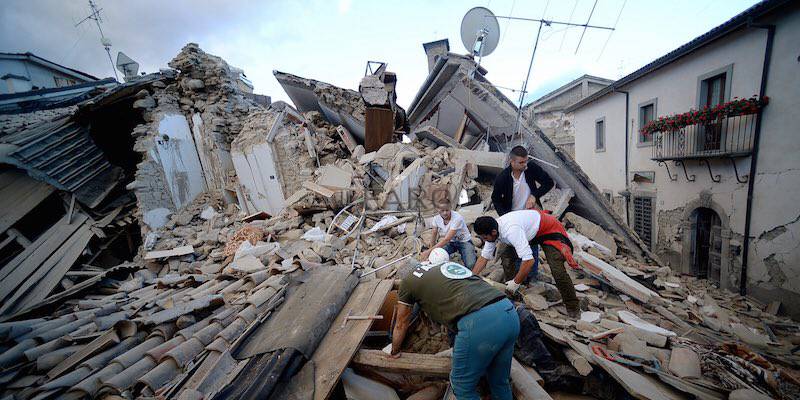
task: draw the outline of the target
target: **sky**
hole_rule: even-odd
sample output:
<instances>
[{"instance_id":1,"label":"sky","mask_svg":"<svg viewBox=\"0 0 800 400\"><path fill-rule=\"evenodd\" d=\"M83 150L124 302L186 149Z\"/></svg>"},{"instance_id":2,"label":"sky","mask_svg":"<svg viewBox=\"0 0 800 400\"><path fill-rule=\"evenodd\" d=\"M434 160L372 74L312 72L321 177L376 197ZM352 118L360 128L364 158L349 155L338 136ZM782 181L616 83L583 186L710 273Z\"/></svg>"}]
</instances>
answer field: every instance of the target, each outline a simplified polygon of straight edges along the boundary
<instances>
[{"instance_id":1,"label":"sky","mask_svg":"<svg viewBox=\"0 0 800 400\"><path fill-rule=\"evenodd\" d=\"M232 65L243 69L256 88L254 92L271 96L273 100L290 101L271 73L277 70L327 82L344 88L357 89L367 61L387 61L389 70L398 74L398 103L406 108L427 76L427 62L422 43L449 38L451 52L466 53L459 34L462 16L474 6L487 7L497 15L585 23L591 14L592 25L615 27L614 31L588 29L576 53L582 27L543 26L525 101L532 101L585 73L616 80L718 25L758 2L754 0L600 0L596 0L383 1L367 0L221 1L199 0L145 0L129 1L95 0L101 10L103 32L112 43L112 59L121 51L140 63L140 72L154 72L163 67L189 42L198 43L204 51L221 57ZM113 76L112 66L100 42L100 35L94 21L79 22L90 13L87 0L5 0L0 3L0 52L28 52L101 78ZM539 23L499 18L501 34L497 50L482 59L489 80L497 86L520 90L526 74ZM518 92L502 89L506 95L517 102Z\"/></svg>"}]
</instances>

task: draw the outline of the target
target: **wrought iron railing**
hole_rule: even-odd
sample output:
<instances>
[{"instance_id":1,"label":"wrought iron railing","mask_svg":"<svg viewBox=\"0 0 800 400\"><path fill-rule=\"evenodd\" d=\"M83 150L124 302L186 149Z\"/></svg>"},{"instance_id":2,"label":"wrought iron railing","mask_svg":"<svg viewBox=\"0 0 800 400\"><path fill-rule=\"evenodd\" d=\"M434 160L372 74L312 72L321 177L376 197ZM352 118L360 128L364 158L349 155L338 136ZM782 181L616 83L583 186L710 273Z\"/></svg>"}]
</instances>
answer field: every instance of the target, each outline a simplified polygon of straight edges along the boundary
<instances>
[{"instance_id":1,"label":"wrought iron railing","mask_svg":"<svg viewBox=\"0 0 800 400\"><path fill-rule=\"evenodd\" d=\"M757 114L747 114L727 117L711 122L694 124L672 131L653 132L653 147L652 160L662 161L667 160L692 159L720 157L737 157L749 155L752 150Z\"/></svg>"}]
</instances>

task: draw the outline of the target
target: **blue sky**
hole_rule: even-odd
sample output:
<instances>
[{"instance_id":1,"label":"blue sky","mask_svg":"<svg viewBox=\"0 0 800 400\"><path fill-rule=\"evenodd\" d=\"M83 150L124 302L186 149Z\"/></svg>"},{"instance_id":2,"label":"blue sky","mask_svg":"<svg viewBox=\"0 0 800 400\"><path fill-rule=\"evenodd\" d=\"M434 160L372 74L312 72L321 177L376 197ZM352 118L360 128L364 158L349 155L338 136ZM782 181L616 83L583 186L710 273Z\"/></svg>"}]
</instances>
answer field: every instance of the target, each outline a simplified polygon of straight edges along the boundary
<instances>
[{"instance_id":1,"label":"blue sky","mask_svg":"<svg viewBox=\"0 0 800 400\"><path fill-rule=\"evenodd\" d=\"M272 96L273 100L289 100L271 74L275 69L356 89L368 60L385 61L398 76L398 102L406 107L427 75L427 64L421 43L448 38L453 52L465 53L459 34L461 17L473 6L489 7L496 15L585 22L595 0L401 1L386 2L357 0L305 1L127 1L97 0L104 18L103 30L113 44L113 57L120 50L141 63L141 71L151 72L164 67L186 42L197 42L205 51L221 56L231 64L242 68L255 85L256 92ZM598 0L590 23L613 26L622 7L621 17L610 39L607 31L588 30L576 56L575 50L582 28L544 27L529 84L529 98L534 99L585 73L613 79L617 79L718 25L752 5L755 0L698 0L690 1ZM0 3L0 52L31 52L54 61L102 77L113 75L95 25L87 23L74 27L75 23L89 14L87 1L8 0ZM495 85L519 88L525 78L537 23L501 20L501 39L496 51L484 59L482 65L489 70L488 77ZM514 100L518 95L505 91Z\"/></svg>"}]
</instances>

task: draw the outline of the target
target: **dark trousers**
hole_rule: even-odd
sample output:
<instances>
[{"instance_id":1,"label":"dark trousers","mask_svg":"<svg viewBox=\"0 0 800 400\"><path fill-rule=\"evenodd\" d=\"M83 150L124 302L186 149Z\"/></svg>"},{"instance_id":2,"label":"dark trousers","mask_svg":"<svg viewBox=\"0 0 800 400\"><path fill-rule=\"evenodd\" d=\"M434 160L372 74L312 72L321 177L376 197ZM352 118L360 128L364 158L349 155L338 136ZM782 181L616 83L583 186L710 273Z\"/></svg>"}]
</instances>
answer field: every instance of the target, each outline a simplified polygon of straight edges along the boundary
<instances>
[{"instance_id":1,"label":"dark trousers","mask_svg":"<svg viewBox=\"0 0 800 400\"><path fill-rule=\"evenodd\" d=\"M542 244L541 246L546 258L556 285L560 293L565 306L568 310L579 311L579 304L573 284L569 275L566 270L564 265L566 261L561 253L555 248L546 244ZM505 276L505 280L513 279L519 269L519 259L513 246L505 245L497 250L500 256ZM530 242L531 249L537 246L534 242Z\"/></svg>"}]
</instances>

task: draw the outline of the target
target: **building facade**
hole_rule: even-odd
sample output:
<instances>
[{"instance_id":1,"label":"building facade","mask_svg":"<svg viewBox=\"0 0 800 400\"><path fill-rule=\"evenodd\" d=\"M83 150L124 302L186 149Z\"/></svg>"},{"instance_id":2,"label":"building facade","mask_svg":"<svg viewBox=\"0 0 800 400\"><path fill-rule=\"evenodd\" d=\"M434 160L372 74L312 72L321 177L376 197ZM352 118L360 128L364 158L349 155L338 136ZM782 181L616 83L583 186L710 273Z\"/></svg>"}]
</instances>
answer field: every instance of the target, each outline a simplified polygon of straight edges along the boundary
<instances>
[{"instance_id":1,"label":"building facade","mask_svg":"<svg viewBox=\"0 0 800 400\"><path fill-rule=\"evenodd\" d=\"M28 52L29 53L0 53L0 94L11 94L44 89L60 88L99 80L96 77L58 64L40 57Z\"/></svg>"},{"instance_id":2,"label":"building facade","mask_svg":"<svg viewBox=\"0 0 800 400\"><path fill-rule=\"evenodd\" d=\"M565 113L565 109L611 84L612 80L587 75L583 75L523 107L523 111L529 120L537 126L560 148L574 158L575 132L574 128L573 115Z\"/></svg>"},{"instance_id":3,"label":"building facade","mask_svg":"<svg viewBox=\"0 0 800 400\"><path fill-rule=\"evenodd\" d=\"M783 310L800 316L800 304L787 300L800 294L800 205L795 200L800 194L800 136L797 131L800 119L793 108L800 100L800 61L796 39L800 36L800 3L768 0L756 5L714 29L649 64L567 109L573 113L576 133L575 159L611 202L622 204L623 217L663 261L682 273L708 279L727 289L745 292L765 302L782 301ZM721 110L754 96L760 99L767 95L769 104L700 120L696 110ZM655 130L642 130L651 121L689 112L686 120L668 119L675 124Z\"/></svg>"}]
</instances>

